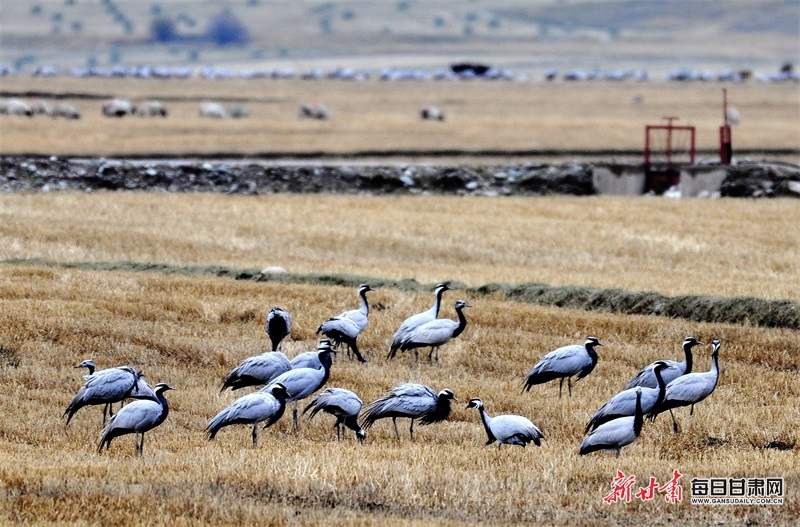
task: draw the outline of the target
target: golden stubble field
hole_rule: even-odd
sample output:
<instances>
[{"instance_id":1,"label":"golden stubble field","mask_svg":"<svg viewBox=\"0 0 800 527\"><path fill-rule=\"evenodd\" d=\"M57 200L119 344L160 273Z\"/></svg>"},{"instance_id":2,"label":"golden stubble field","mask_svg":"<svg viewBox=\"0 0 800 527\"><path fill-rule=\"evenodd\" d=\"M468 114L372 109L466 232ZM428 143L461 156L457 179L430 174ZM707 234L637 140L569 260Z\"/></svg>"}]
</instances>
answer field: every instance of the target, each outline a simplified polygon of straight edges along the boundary
<instances>
[{"instance_id":1,"label":"golden stubble field","mask_svg":"<svg viewBox=\"0 0 800 527\"><path fill-rule=\"evenodd\" d=\"M376 423L364 444L336 442L331 418L302 419L299 433L290 433L288 414L252 447L248 427L229 427L210 443L202 433L207 421L239 395L219 392L220 379L245 357L268 349L262 321L268 307L280 304L293 314L293 334L285 348L289 356L315 347L317 325L330 316L357 306L355 288L234 281L226 278L90 271L7 263L0 265L0 388L6 416L0 429L0 516L3 522L34 524L250 525L503 524L729 524L787 525L798 516L798 353L796 331L542 308L491 297L470 298L464 290L446 293L441 316L454 317L452 303L460 297L472 304L465 333L442 349L442 363L409 369L406 356L387 363L384 357L392 333L405 317L429 307L433 296L385 288L371 293L370 325L359 341L371 360L363 366L342 357L334 363L329 385L351 388L367 403L399 382L413 381L453 390L459 399L448 422L415 429L415 439L394 440L390 421ZM41 258L62 262L134 260L186 265L215 263L241 267L278 264L298 273L348 272L380 277L414 277L427 284L447 279L470 285L534 280L686 293L798 299L798 210L794 201L684 201L602 198L577 199L371 198L320 196L249 197L100 194L5 195L0 198L0 257ZM659 358L681 358L680 342L686 335L722 339L720 385L694 412L676 411L682 432L675 435L663 415L617 458L608 454L576 455L585 423L641 366ZM171 416L147 436L143 458L134 458L132 436L116 439L109 452L96 453L101 417L100 408L82 409L65 431L61 414L81 382L82 372L71 367L92 356L101 368L130 363L144 370L150 383L170 382ZM555 383L520 392L525 373L549 349L583 340L590 333L604 342L596 370L573 387L573 396L559 399ZM785 477L785 503L779 507L689 505L690 479L705 477ZM463 407L474 396L482 397L490 414L515 413L528 416L548 437L542 448L487 447L477 412ZM659 493L653 502L603 503L617 470L637 477L633 492L653 476L663 485L677 469L683 474L684 501L669 505ZM695 348L697 372L709 369L710 345Z\"/></svg>"},{"instance_id":2,"label":"golden stubble field","mask_svg":"<svg viewBox=\"0 0 800 527\"><path fill-rule=\"evenodd\" d=\"M741 113L741 123L733 128L733 149L796 149L800 143L800 97L795 83L776 84L668 83L657 79L647 83L489 82L385 82L374 79L366 82L282 80L203 80L95 79L7 77L0 79L0 91L19 94L38 93L50 103L63 99L76 105L84 116L78 121L53 120L47 117L1 119L0 151L5 154L22 153L76 155L185 155L210 153L240 155L325 152L342 154L371 151L492 150L644 150L644 125L664 123L663 116L678 116L676 124L697 126L697 149L716 151L720 142L718 129L722 122L722 89L727 87L729 100ZM101 116L101 98L81 99L77 95L126 97L136 101L155 98L163 100L170 114L166 119L138 118L109 119ZM246 119L216 120L198 118L198 107L202 100L216 100L245 107L251 114ZM299 104L321 101L331 108L334 117L327 121L298 119ZM446 114L445 122L426 122L419 119L419 108L427 103L439 106Z\"/></svg>"}]
</instances>

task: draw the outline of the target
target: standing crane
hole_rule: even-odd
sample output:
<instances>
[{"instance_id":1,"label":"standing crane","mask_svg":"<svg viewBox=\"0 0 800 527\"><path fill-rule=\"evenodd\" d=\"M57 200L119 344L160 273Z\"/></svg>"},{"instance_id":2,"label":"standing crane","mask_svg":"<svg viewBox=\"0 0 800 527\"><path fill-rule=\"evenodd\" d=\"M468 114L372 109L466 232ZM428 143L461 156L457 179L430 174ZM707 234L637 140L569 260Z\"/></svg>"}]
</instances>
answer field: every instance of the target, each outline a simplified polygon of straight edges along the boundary
<instances>
[{"instance_id":1,"label":"standing crane","mask_svg":"<svg viewBox=\"0 0 800 527\"><path fill-rule=\"evenodd\" d=\"M135 451L137 457L141 457L143 451L144 437L145 433L162 424L166 419L169 413L169 405L164 395L164 391L175 390L171 386L165 383L158 383L153 390L158 400L141 400L135 401L124 407L106 423L97 452L101 452L104 446L108 450L113 439L117 437L131 433L135 433Z\"/></svg>"},{"instance_id":2,"label":"standing crane","mask_svg":"<svg viewBox=\"0 0 800 527\"><path fill-rule=\"evenodd\" d=\"M87 382L80 388L67 407L64 413L67 418L66 426L81 407L92 405L104 405L103 424L106 423L106 408L111 414L111 404L119 402L130 397L134 390L139 390L145 383L142 378L143 372L137 371L132 367L127 365L98 371L84 377Z\"/></svg>"},{"instance_id":3,"label":"standing crane","mask_svg":"<svg viewBox=\"0 0 800 527\"><path fill-rule=\"evenodd\" d=\"M691 405L690 415L693 415L694 405L711 395L715 389L719 379L718 355L721 342L715 338L712 342L711 369L707 372L692 373L678 377L667 385L663 401L651 410L647 417L653 420L661 413L668 410L672 418L674 432L678 433L678 425L671 409Z\"/></svg>"},{"instance_id":4,"label":"standing crane","mask_svg":"<svg viewBox=\"0 0 800 527\"><path fill-rule=\"evenodd\" d=\"M293 418L294 430L298 429L297 416L298 402L308 397L324 386L330 375L330 369L332 364L330 343L326 340L321 340L318 346L318 356L322 367L316 368L302 368L292 369L276 377L271 384L261 390L265 391L275 384L279 383L285 386L288 393L287 404L293 402Z\"/></svg>"},{"instance_id":5,"label":"standing crane","mask_svg":"<svg viewBox=\"0 0 800 527\"><path fill-rule=\"evenodd\" d=\"M253 424L252 439L254 447L258 444L258 424L266 421L264 428L267 428L279 420L284 413L288 394L285 386L279 383L274 383L260 391L248 394L236 400L210 420L206 428L206 432L209 440L213 440L220 429L226 426L237 424Z\"/></svg>"},{"instance_id":6,"label":"standing crane","mask_svg":"<svg viewBox=\"0 0 800 527\"><path fill-rule=\"evenodd\" d=\"M449 319L436 319L421 325L414 330L408 333L401 343L400 347L400 351L414 350L414 357L418 361L418 348L430 347L429 360L433 361L434 351L436 362L439 362L439 347L445 344L462 333L466 327L467 323L466 316L462 313L463 309L471 306L462 300L458 300L455 304L455 310L458 317L457 321Z\"/></svg>"},{"instance_id":7,"label":"standing crane","mask_svg":"<svg viewBox=\"0 0 800 527\"><path fill-rule=\"evenodd\" d=\"M443 293L451 289L448 282L444 282L436 285L434 289L435 301L431 308L423 312L408 317L400 326L393 336L392 342L386 359L393 359L405 338L419 326L437 319L439 312Z\"/></svg>"},{"instance_id":8,"label":"standing crane","mask_svg":"<svg viewBox=\"0 0 800 527\"><path fill-rule=\"evenodd\" d=\"M692 348L697 345L704 344L693 337L688 335L681 344L684 351L685 357L683 361L679 362L672 360L664 360L667 366L661 373L665 383L668 384L679 376L691 373L693 363ZM628 389L639 386L649 388L658 388L658 383L653 370L656 363L655 361L642 369L637 374L627 385Z\"/></svg>"},{"instance_id":9,"label":"standing crane","mask_svg":"<svg viewBox=\"0 0 800 527\"><path fill-rule=\"evenodd\" d=\"M546 354L532 369L528 374L524 382L523 391L529 391L533 385L545 383L555 379L560 379L559 388L559 398L562 394L563 381L566 377L568 381L569 394L571 397L571 377L577 375L576 381L590 374L598 363L598 356L594 348L602 345L596 337L591 336L586 339L583 345L570 345L559 348Z\"/></svg>"},{"instance_id":10,"label":"standing crane","mask_svg":"<svg viewBox=\"0 0 800 527\"><path fill-rule=\"evenodd\" d=\"M600 450L615 450L617 459L619 457L621 448L635 441L640 434L643 426L643 415L641 402L642 388L638 386L635 390L635 411L633 416L621 417L607 422L597 427L585 438L580 447L579 454L583 455Z\"/></svg>"},{"instance_id":11,"label":"standing crane","mask_svg":"<svg viewBox=\"0 0 800 527\"><path fill-rule=\"evenodd\" d=\"M635 415L636 393L636 388L642 388L641 400L642 412L646 414L663 401L665 394L666 384L662 376L662 371L670 366L664 361L656 361L653 370L657 380L658 388L639 387L626 389L614 396L599 409L589 421L584 432L585 434L606 422L622 417Z\"/></svg>"},{"instance_id":12,"label":"standing crane","mask_svg":"<svg viewBox=\"0 0 800 527\"><path fill-rule=\"evenodd\" d=\"M266 314L265 326L265 330L271 341L272 351L278 351L279 346L285 337L289 335L291 331L291 324L290 317L287 311L279 307L274 307Z\"/></svg>"},{"instance_id":13,"label":"standing crane","mask_svg":"<svg viewBox=\"0 0 800 527\"><path fill-rule=\"evenodd\" d=\"M316 333L325 335L333 341L335 348L341 343L345 343L348 347L348 356L352 350L360 362L368 362L360 352L357 345L357 338L366 328L368 324L369 306L366 295L367 292L374 291L368 284L360 284L358 292L361 301L361 305L359 309L346 311L337 316L330 318L319 326Z\"/></svg>"},{"instance_id":14,"label":"standing crane","mask_svg":"<svg viewBox=\"0 0 800 527\"><path fill-rule=\"evenodd\" d=\"M379 419L392 418L397 439L401 440L396 423L396 418L407 418L411 419L410 428L410 437L413 441L413 422L418 419L421 425L425 425L443 421L447 419L450 413L452 400L457 400L453 391L449 389L445 389L438 393L428 386L414 383L404 383L394 387L388 394L370 403L364 408L362 420L362 427L367 430Z\"/></svg>"}]
</instances>

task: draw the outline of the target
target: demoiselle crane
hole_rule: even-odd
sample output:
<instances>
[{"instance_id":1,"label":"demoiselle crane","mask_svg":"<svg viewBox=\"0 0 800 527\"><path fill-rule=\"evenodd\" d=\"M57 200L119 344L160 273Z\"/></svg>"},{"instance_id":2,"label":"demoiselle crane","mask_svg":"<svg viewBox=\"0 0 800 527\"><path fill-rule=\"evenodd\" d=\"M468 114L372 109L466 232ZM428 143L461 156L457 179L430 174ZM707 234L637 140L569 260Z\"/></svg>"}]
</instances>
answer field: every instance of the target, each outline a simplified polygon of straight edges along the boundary
<instances>
[{"instance_id":1,"label":"demoiselle crane","mask_svg":"<svg viewBox=\"0 0 800 527\"><path fill-rule=\"evenodd\" d=\"M222 382L221 392L228 388L234 391L245 387L270 384L269 383L281 374L291 369L291 365L289 360L283 353L275 351L271 351L249 357L245 359L235 368L226 375Z\"/></svg>"},{"instance_id":2,"label":"demoiselle crane","mask_svg":"<svg viewBox=\"0 0 800 527\"><path fill-rule=\"evenodd\" d=\"M690 415L693 415L694 405L711 395L715 389L719 379L718 355L721 342L715 338L712 342L712 363L709 371L692 373L681 376L667 384L664 398L662 402L650 411L647 417L654 420L661 413L668 410L672 418L674 432L678 433L678 425L673 414L672 409L684 406L691 406Z\"/></svg>"},{"instance_id":3,"label":"demoiselle crane","mask_svg":"<svg viewBox=\"0 0 800 527\"><path fill-rule=\"evenodd\" d=\"M158 400L152 387L144 380L142 371L138 371L139 381L129 395L128 398ZM84 380L88 381L89 376L95 375L96 366L92 359L86 359L74 367L77 368L86 368L89 374L84 376ZM106 421L106 413L110 417L114 415L111 403L104 405L104 410L103 425ZM100 376L105 374L105 370L101 370L97 372ZM119 405L124 405L124 399Z\"/></svg>"},{"instance_id":4,"label":"demoiselle crane","mask_svg":"<svg viewBox=\"0 0 800 527\"><path fill-rule=\"evenodd\" d=\"M642 412L646 414L662 401L665 395L666 384L662 376L662 371L670 366L664 361L655 361L653 368L653 372L657 380L658 388L648 388L644 387L629 388L618 393L597 410L586 426L585 434L606 422L622 417L633 416L635 412L636 402L636 389L641 388L642 392L641 399Z\"/></svg>"},{"instance_id":5,"label":"demoiselle crane","mask_svg":"<svg viewBox=\"0 0 800 527\"><path fill-rule=\"evenodd\" d=\"M236 424L253 424L252 440L254 446L258 444L258 427L260 423L265 422L264 428L268 428L280 419L284 413L288 394L285 386L279 383L273 383L268 388L245 395L236 400L210 420L206 428L206 432L209 440L213 440L221 428Z\"/></svg>"},{"instance_id":6,"label":"demoiselle crane","mask_svg":"<svg viewBox=\"0 0 800 527\"><path fill-rule=\"evenodd\" d=\"M145 433L162 424L169 414L169 405L164 395L164 391L175 390L171 386L165 383L158 383L154 388L157 401L147 400L137 400L124 407L106 423L102 435L98 449L98 453L105 446L108 451L113 438L132 433L135 433L135 448L136 456L140 457L143 452L144 437Z\"/></svg>"},{"instance_id":7,"label":"demoiselle crane","mask_svg":"<svg viewBox=\"0 0 800 527\"><path fill-rule=\"evenodd\" d=\"M660 372L665 383L668 384L679 376L691 373L693 363L692 348L697 345L703 344L694 337L689 336L684 339L682 345L685 356L684 360L680 362L672 360L663 360L668 366ZM656 361L642 368L637 374L627 385L628 389L639 386L649 388L657 388L658 383L654 374L653 369Z\"/></svg>"},{"instance_id":8,"label":"demoiselle crane","mask_svg":"<svg viewBox=\"0 0 800 527\"><path fill-rule=\"evenodd\" d=\"M616 457L619 457L621 448L634 442L640 434L643 424L643 416L641 400L643 388L637 387L635 391L635 411L633 416L622 417L606 422L595 429L585 438L580 447L579 454L583 455L600 450L616 450Z\"/></svg>"},{"instance_id":9,"label":"demoiselle crane","mask_svg":"<svg viewBox=\"0 0 800 527\"><path fill-rule=\"evenodd\" d=\"M310 410L309 419L313 418L320 410L337 418L334 426L337 432L337 440L341 440L344 434L344 426L354 431L357 437L361 442L366 437L366 433L358 423L358 417L362 407L362 401L354 392L341 388L328 388L313 398L303 411L303 415Z\"/></svg>"},{"instance_id":10,"label":"demoiselle crane","mask_svg":"<svg viewBox=\"0 0 800 527\"><path fill-rule=\"evenodd\" d=\"M310 351L303 352L290 359L290 369L307 368L313 368L315 369L321 367L321 363L319 359L319 352L320 346L329 347L333 353L337 353L332 347L331 341L324 339L318 342L317 349Z\"/></svg>"},{"instance_id":11,"label":"demoiselle crane","mask_svg":"<svg viewBox=\"0 0 800 527\"><path fill-rule=\"evenodd\" d=\"M454 338L458 337L463 332L467 325L467 320L463 313L463 309L471 306L462 300L458 300L455 304L455 310L458 317L457 321L445 318L433 320L418 327L414 330L408 333L401 343L400 348L401 351L414 350L415 358L418 361L418 348L430 347L429 360L433 361L434 352L435 354L436 362L439 362L439 348Z\"/></svg>"},{"instance_id":12,"label":"demoiselle crane","mask_svg":"<svg viewBox=\"0 0 800 527\"><path fill-rule=\"evenodd\" d=\"M555 379L560 379L559 388L559 397L561 397L564 378L568 380L569 395L571 396L571 377L577 375L576 381L590 374L598 363L598 356L594 348L602 345L596 337L591 336L586 339L583 345L570 345L559 348L546 354L532 369L528 374L524 382L523 391L529 391L533 385L545 383Z\"/></svg>"},{"instance_id":13,"label":"demoiselle crane","mask_svg":"<svg viewBox=\"0 0 800 527\"><path fill-rule=\"evenodd\" d=\"M81 407L92 405L105 405L103 416L103 423L106 423L106 409L111 410L110 405L130 397L135 390L146 390L142 372L126 365L119 367L100 370L84 377L85 381L65 410L64 414L67 418L66 426Z\"/></svg>"},{"instance_id":14,"label":"demoiselle crane","mask_svg":"<svg viewBox=\"0 0 800 527\"><path fill-rule=\"evenodd\" d=\"M410 437L413 441L413 426L415 420L419 420L421 426L443 421L447 419L450 413L452 400L457 400L453 391L449 389L445 389L438 393L428 386L412 383L403 383L392 388L390 393L368 404L362 412L362 427L367 430L379 419L392 418L397 439L401 440L396 423L396 418L407 418L411 419L410 428Z\"/></svg>"},{"instance_id":15,"label":"demoiselle crane","mask_svg":"<svg viewBox=\"0 0 800 527\"><path fill-rule=\"evenodd\" d=\"M273 385L277 383L283 384L289 394L287 404L293 402L293 417L294 429L298 429L297 416L298 402L308 397L325 385L329 378L332 363L330 342L326 340L321 340L318 346L318 356L321 364L321 368L300 368L287 371L276 378L266 387L262 391L268 390Z\"/></svg>"},{"instance_id":16,"label":"demoiselle crane","mask_svg":"<svg viewBox=\"0 0 800 527\"><path fill-rule=\"evenodd\" d=\"M451 289L448 282L438 284L434 289L435 301L431 308L423 312L408 317L400 326L398 330L394 333L388 354L386 359L393 359L400 347L402 342L408 334L420 326L437 319L440 308L443 293Z\"/></svg>"},{"instance_id":17,"label":"demoiselle crane","mask_svg":"<svg viewBox=\"0 0 800 527\"><path fill-rule=\"evenodd\" d=\"M317 330L317 334L323 334L329 338L334 342L334 346L338 347L339 343L345 343L348 347L348 355L351 350L360 362L368 362L360 352L357 345L357 338L366 328L368 324L369 306L366 295L366 293L374 290L367 284L360 284L358 291L361 302L361 306L359 309L346 311L337 316L331 318L321 324Z\"/></svg>"},{"instance_id":18,"label":"demoiselle crane","mask_svg":"<svg viewBox=\"0 0 800 527\"><path fill-rule=\"evenodd\" d=\"M272 352L277 351L279 346L285 337L289 335L291 331L291 324L290 317L287 311L279 307L274 307L266 314L265 327L265 331L271 340Z\"/></svg>"},{"instance_id":19,"label":"demoiselle crane","mask_svg":"<svg viewBox=\"0 0 800 527\"><path fill-rule=\"evenodd\" d=\"M499 449L502 444L517 445L525 447L532 441L536 446L541 446L541 441L544 437L540 429L525 417L517 415L500 415L493 418L489 416L481 399L472 397L465 408L476 408L480 414L488 438L485 445L489 445L496 441Z\"/></svg>"}]
</instances>

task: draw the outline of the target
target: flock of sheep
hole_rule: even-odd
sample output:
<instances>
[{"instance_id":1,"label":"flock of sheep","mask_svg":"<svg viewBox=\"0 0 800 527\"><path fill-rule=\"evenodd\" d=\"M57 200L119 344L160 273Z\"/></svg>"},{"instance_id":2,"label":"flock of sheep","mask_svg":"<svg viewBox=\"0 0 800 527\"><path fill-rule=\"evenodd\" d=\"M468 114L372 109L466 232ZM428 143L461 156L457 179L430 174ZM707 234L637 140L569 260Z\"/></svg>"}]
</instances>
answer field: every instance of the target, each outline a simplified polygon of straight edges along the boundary
<instances>
[{"instance_id":1,"label":"flock of sheep","mask_svg":"<svg viewBox=\"0 0 800 527\"><path fill-rule=\"evenodd\" d=\"M270 427L282 417L287 405L293 402L293 423L297 430L298 403L323 389L328 382L333 361L332 354L344 348L361 362L368 362L358 348L357 338L368 326L369 306L366 293L374 290L367 284L360 284L358 291L360 308L346 311L323 322L316 331L322 337L315 350L299 354L290 360L279 350L283 339L291 333L290 314L277 307L267 312L265 330L271 341L271 351L246 358L222 380L220 391L262 386L259 390L240 397L218 413L207 423L206 432L210 441L225 427L237 424L252 426L252 442L257 445L259 426ZM713 393L719 379L718 358L720 341L712 340L712 368L705 372L692 372L692 348L703 343L691 336L683 341L684 361L660 360L646 366L635 375L626 388L600 407L586 426L586 437L578 449L581 455L600 450L617 451L636 440L642 429L645 416L652 420L667 410L672 417L674 432L679 431L672 409L697 404ZM163 393L174 388L164 382L151 387L134 367L126 366L96 371L93 360L86 360L75 367L89 369L83 385L66 408L67 425L79 409L85 406L104 405L103 428L99 449L108 448L115 437L135 433L135 452L141 456L145 433L161 424L168 417L169 405ZM398 441L397 418L410 419L410 435L412 440L414 421L426 425L447 420L456 395L449 387L437 392L424 384L401 383L385 395L366 405L348 388L328 387L316 395L303 410L311 419L320 411L336 417L337 439L341 439L345 428L351 429L359 440L364 440L367 430L378 420L391 418ZM463 310L471 306L460 299L455 304L458 319L437 318L443 294L451 288L447 282L434 287L435 301L430 309L407 318L393 335L387 359L391 360L397 353L409 352L412 367L420 349L430 348L429 361L439 361L439 348L461 335L468 323ZM596 337L589 336L584 343L561 347L545 355L530 371L523 382L523 392L537 385L559 379L559 398L566 378L570 397L572 393L571 380L585 377L593 371L598 361L596 347L603 346ZM471 398L466 407L478 409L487 437L487 445L492 443L525 446L532 442L539 447L545 434L525 416L513 415L490 416L479 398ZM114 416L111 405L131 398L138 399L124 406ZM107 409L112 417L106 421Z\"/></svg>"},{"instance_id":2,"label":"flock of sheep","mask_svg":"<svg viewBox=\"0 0 800 527\"><path fill-rule=\"evenodd\" d=\"M64 102L60 102L51 106L48 102L41 99L35 99L30 102L26 102L19 99L0 99L0 115L32 117L36 115L48 115L55 118L78 119L81 117L80 111L72 104Z\"/></svg>"},{"instance_id":3,"label":"flock of sheep","mask_svg":"<svg viewBox=\"0 0 800 527\"><path fill-rule=\"evenodd\" d=\"M76 106L66 102L58 102L54 106L39 97L28 102L18 99L0 99L0 115L32 117L38 115L47 115L55 118L80 119L82 115ZM116 97L102 101L101 111L103 116L117 118L137 115L141 117L167 117L168 113L166 106L159 100L147 100L136 103L130 100ZM204 101L199 104L198 117L214 119L233 119L249 117L249 112L243 106L236 104L226 106L221 103L213 101ZM298 117L322 120L330 119L332 115L330 108L319 102L301 103L298 112ZM444 115L442 110L434 106L423 106L419 112L421 119L444 121Z\"/></svg>"}]
</instances>

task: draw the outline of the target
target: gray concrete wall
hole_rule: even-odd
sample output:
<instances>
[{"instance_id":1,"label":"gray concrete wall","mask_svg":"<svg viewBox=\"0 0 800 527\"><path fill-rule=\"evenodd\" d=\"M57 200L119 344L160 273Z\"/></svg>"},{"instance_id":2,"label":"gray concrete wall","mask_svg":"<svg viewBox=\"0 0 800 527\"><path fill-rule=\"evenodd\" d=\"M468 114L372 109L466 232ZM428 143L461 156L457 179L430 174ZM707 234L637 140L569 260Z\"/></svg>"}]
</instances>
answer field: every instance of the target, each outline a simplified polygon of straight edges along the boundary
<instances>
[{"instance_id":1,"label":"gray concrete wall","mask_svg":"<svg viewBox=\"0 0 800 527\"><path fill-rule=\"evenodd\" d=\"M645 178L644 169L639 166L624 166L620 165L608 166L596 165L593 170L592 176L594 188L599 195L641 195L644 190Z\"/></svg>"},{"instance_id":2,"label":"gray concrete wall","mask_svg":"<svg viewBox=\"0 0 800 527\"><path fill-rule=\"evenodd\" d=\"M727 172L725 168L719 167L688 167L681 170L680 181L680 193L681 197L697 197L701 195L705 197L718 195L723 182L727 176Z\"/></svg>"},{"instance_id":3,"label":"gray concrete wall","mask_svg":"<svg viewBox=\"0 0 800 527\"><path fill-rule=\"evenodd\" d=\"M642 195L645 188L645 170L643 165L595 165L592 174L593 184L597 193L601 195ZM680 168L680 197L714 196L718 194L727 175L726 168L719 166L691 166Z\"/></svg>"}]
</instances>

